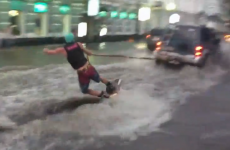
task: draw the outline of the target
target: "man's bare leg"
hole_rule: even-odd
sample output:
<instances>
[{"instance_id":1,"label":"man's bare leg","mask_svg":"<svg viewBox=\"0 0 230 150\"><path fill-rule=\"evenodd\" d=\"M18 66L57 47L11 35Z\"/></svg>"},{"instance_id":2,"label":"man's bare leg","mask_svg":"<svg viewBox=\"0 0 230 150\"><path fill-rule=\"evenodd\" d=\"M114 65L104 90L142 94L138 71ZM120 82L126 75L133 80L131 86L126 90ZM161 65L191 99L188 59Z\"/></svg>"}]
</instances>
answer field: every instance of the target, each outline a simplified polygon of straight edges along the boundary
<instances>
[{"instance_id":1,"label":"man's bare leg","mask_svg":"<svg viewBox=\"0 0 230 150\"><path fill-rule=\"evenodd\" d=\"M102 97L109 98L109 95L105 95L105 93L103 91L101 92L90 89L88 89L88 94L92 95L93 96Z\"/></svg>"},{"instance_id":2,"label":"man's bare leg","mask_svg":"<svg viewBox=\"0 0 230 150\"><path fill-rule=\"evenodd\" d=\"M98 96L102 93L101 92L90 89L88 89L88 94L92 95L93 96Z\"/></svg>"},{"instance_id":3,"label":"man's bare leg","mask_svg":"<svg viewBox=\"0 0 230 150\"><path fill-rule=\"evenodd\" d=\"M105 84L106 85L110 84L110 83L107 79L100 77L101 82Z\"/></svg>"}]
</instances>

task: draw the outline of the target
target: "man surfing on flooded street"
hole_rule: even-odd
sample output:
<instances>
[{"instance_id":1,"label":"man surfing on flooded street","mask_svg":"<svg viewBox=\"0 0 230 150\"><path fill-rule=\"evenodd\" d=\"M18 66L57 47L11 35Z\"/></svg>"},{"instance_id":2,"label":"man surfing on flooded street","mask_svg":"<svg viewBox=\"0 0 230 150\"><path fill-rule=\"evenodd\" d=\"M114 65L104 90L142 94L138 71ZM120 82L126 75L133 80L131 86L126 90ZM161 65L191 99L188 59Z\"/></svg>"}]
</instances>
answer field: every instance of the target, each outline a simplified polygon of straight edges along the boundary
<instances>
[{"instance_id":1,"label":"man surfing on flooded street","mask_svg":"<svg viewBox=\"0 0 230 150\"><path fill-rule=\"evenodd\" d=\"M81 43L75 41L75 37L73 33L71 33L64 36L66 44L62 47L57 48L53 50L51 50L46 48L42 51L47 54L51 55L58 54L62 54L66 56L68 61L74 70L76 70L78 75L79 85L82 93L84 94L88 94L93 96L97 96L103 98L109 98L110 96L109 94L104 91L97 91L90 89L89 88L90 80L92 80L98 83L100 82L104 83L107 87L107 88L114 89L114 88L111 82L110 82L106 79L101 77L95 68L91 65L89 61L85 56L84 54L88 55L88 56L92 55L92 52L85 48L83 46Z\"/></svg>"}]
</instances>

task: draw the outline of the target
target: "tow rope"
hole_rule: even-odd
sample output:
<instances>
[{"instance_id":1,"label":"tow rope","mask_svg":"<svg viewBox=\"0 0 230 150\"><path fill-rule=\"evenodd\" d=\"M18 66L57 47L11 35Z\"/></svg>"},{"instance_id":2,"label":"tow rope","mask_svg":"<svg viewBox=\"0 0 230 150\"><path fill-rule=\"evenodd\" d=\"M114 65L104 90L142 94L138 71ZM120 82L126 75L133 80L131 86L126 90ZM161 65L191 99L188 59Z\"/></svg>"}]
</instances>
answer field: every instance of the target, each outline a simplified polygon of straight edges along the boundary
<instances>
[{"instance_id":1,"label":"tow rope","mask_svg":"<svg viewBox=\"0 0 230 150\"><path fill-rule=\"evenodd\" d=\"M106 57L113 57L122 58L135 59L140 59L151 60L155 60L155 58L147 57L136 57L132 56L118 55L113 55L99 54L92 54L92 56Z\"/></svg>"}]
</instances>

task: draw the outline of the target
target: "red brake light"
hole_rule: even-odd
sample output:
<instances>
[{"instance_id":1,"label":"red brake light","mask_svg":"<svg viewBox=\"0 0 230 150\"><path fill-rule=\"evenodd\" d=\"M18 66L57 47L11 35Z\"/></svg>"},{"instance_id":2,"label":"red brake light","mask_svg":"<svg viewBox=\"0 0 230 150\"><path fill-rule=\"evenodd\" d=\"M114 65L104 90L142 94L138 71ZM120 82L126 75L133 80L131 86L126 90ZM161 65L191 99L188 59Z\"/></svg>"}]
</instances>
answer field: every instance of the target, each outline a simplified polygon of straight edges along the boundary
<instances>
[{"instance_id":1,"label":"red brake light","mask_svg":"<svg viewBox=\"0 0 230 150\"><path fill-rule=\"evenodd\" d=\"M157 47L156 49L157 51L161 50L161 47Z\"/></svg>"},{"instance_id":2,"label":"red brake light","mask_svg":"<svg viewBox=\"0 0 230 150\"><path fill-rule=\"evenodd\" d=\"M156 49L154 49L158 51L161 50L161 48L162 42L157 42L156 45Z\"/></svg>"},{"instance_id":3,"label":"red brake light","mask_svg":"<svg viewBox=\"0 0 230 150\"><path fill-rule=\"evenodd\" d=\"M150 38L151 35L147 35L146 37L147 38L145 39Z\"/></svg>"},{"instance_id":4,"label":"red brake light","mask_svg":"<svg viewBox=\"0 0 230 150\"><path fill-rule=\"evenodd\" d=\"M194 49L197 51L199 51L203 49L203 47L202 46L198 46Z\"/></svg>"},{"instance_id":5,"label":"red brake light","mask_svg":"<svg viewBox=\"0 0 230 150\"><path fill-rule=\"evenodd\" d=\"M201 52L196 52L195 55L195 57L199 57L203 55L202 54Z\"/></svg>"},{"instance_id":6,"label":"red brake light","mask_svg":"<svg viewBox=\"0 0 230 150\"><path fill-rule=\"evenodd\" d=\"M159 46L163 43L161 42L157 42L156 45Z\"/></svg>"},{"instance_id":7,"label":"red brake light","mask_svg":"<svg viewBox=\"0 0 230 150\"><path fill-rule=\"evenodd\" d=\"M202 52L203 48L202 46L199 46L195 47L195 57L199 57L202 56Z\"/></svg>"},{"instance_id":8,"label":"red brake light","mask_svg":"<svg viewBox=\"0 0 230 150\"><path fill-rule=\"evenodd\" d=\"M156 43L156 49L154 49L158 51L161 50L161 48L162 42L160 41Z\"/></svg>"},{"instance_id":9,"label":"red brake light","mask_svg":"<svg viewBox=\"0 0 230 150\"><path fill-rule=\"evenodd\" d=\"M230 35L225 35L224 38L226 39L230 38Z\"/></svg>"}]
</instances>

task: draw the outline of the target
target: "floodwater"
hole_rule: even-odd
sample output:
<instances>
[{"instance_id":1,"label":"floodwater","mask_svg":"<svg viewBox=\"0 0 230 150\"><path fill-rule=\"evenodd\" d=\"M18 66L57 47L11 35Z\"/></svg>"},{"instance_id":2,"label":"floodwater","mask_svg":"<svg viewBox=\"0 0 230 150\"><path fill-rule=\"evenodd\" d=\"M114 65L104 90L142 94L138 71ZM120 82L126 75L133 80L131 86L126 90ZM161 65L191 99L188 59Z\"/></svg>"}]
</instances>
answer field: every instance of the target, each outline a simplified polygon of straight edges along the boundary
<instances>
[{"instance_id":1,"label":"floodwater","mask_svg":"<svg viewBox=\"0 0 230 150\"><path fill-rule=\"evenodd\" d=\"M48 150L65 149L72 150L83 149L89 145L94 144L95 147L101 147L105 143L100 139L109 139L113 137L127 141L134 140L141 136L147 135L155 131L161 131L160 125L170 120L173 112L181 105L185 103L186 97L199 93L208 89L219 82L221 78L227 71L218 65L210 65L203 69L187 66L177 69L169 69L166 67L155 65L154 60L135 60L120 58L90 57L90 61L102 76L109 79L121 78L123 80L121 94L97 104L88 104L75 108L80 104L74 104L80 101L97 101L97 99L88 96L86 97L80 93L76 74L62 56L52 56L44 55L41 51L43 47L22 47L3 50L0 54L0 105L2 133L0 135L0 150ZM122 43L105 43L100 46L91 44L91 48L99 49L94 53L113 54L121 54L129 56L153 57L143 46L124 42ZM103 84L92 83L91 88L101 90L105 88ZM13 127L13 129L6 130L7 127Z\"/></svg>"}]
</instances>

